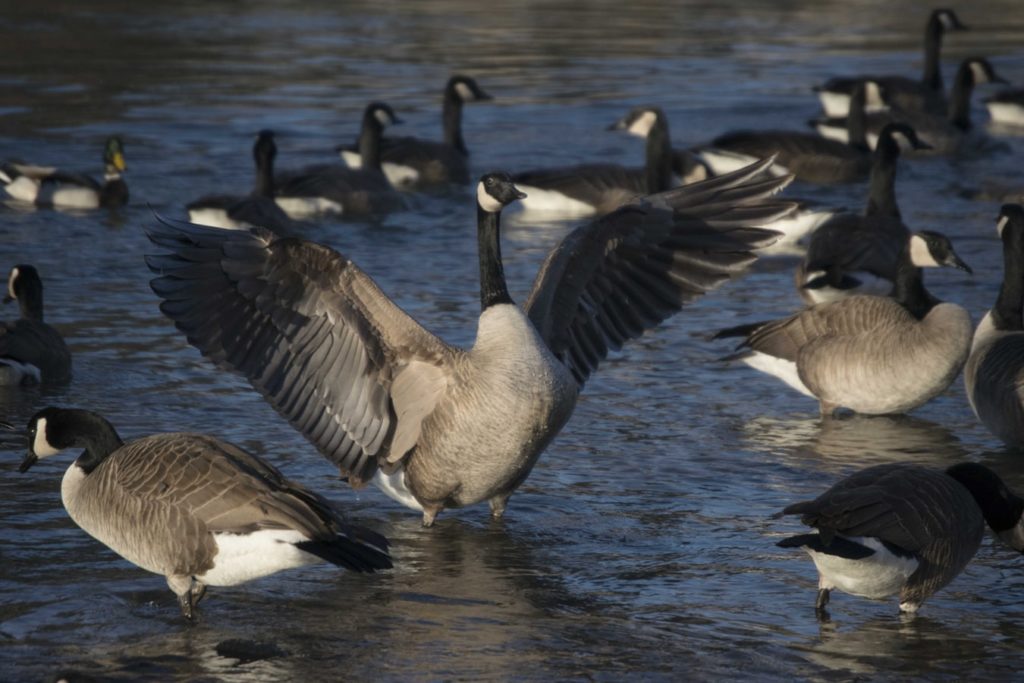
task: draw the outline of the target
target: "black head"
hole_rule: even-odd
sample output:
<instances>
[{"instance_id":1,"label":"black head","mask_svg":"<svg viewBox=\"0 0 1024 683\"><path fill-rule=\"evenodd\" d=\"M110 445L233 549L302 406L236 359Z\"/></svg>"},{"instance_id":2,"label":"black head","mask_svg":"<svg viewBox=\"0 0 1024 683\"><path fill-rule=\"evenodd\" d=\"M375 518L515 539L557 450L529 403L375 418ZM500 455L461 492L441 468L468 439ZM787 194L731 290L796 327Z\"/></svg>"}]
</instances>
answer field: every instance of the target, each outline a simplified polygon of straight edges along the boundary
<instances>
[{"instance_id":1,"label":"black head","mask_svg":"<svg viewBox=\"0 0 1024 683\"><path fill-rule=\"evenodd\" d=\"M912 263L918 267L953 267L972 274L973 272L969 266L961 260L954 250L951 241L943 234L932 231L918 231L910 236L908 246Z\"/></svg>"},{"instance_id":2,"label":"black head","mask_svg":"<svg viewBox=\"0 0 1024 683\"><path fill-rule=\"evenodd\" d=\"M961 22L953 9L944 8L934 9L930 16L930 22L936 23L946 31L965 30L969 28Z\"/></svg>"},{"instance_id":3,"label":"black head","mask_svg":"<svg viewBox=\"0 0 1024 683\"><path fill-rule=\"evenodd\" d=\"M1019 551L1024 552L1024 533L1011 533L1016 531L1024 514L1024 501L1012 492L995 472L983 465L976 463L962 463L948 468L946 473L967 488L979 506L988 525L1005 541Z\"/></svg>"},{"instance_id":4,"label":"black head","mask_svg":"<svg viewBox=\"0 0 1024 683\"><path fill-rule=\"evenodd\" d=\"M59 454L63 450L75 447L95 448L99 444L96 463L121 444L120 440L112 425L98 414L86 410L49 407L38 412L30 419L27 427L28 447L28 454L19 468L19 472L24 472L31 468L38 460Z\"/></svg>"},{"instance_id":5,"label":"black head","mask_svg":"<svg viewBox=\"0 0 1024 683\"><path fill-rule=\"evenodd\" d=\"M120 137L114 136L109 138L106 142L104 154L104 162L108 169L112 168L118 172L123 172L126 167L124 156L124 148Z\"/></svg>"},{"instance_id":6,"label":"black head","mask_svg":"<svg viewBox=\"0 0 1024 683\"><path fill-rule=\"evenodd\" d=\"M464 102L484 101L494 99L481 89L473 78L462 75L454 75L448 80L445 91L447 96L453 96L457 99Z\"/></svg>"},{"instance_id":7,"label":"black head","mask_svg":"<svg viewBox=\"0 0 1024 683\"><path fill-rule=\"evenodd\" d=\"M1018 235L1024 230L1024 207L1018 204L1004 204L1001 208L1000 212L997 218L997 232L1005 243L1009 235L1006 231L1008 228Z\"/></svg>"},{"instance_id":8,"label":"black head","mask_svg":"<svg viewBox=\"0 0 1024 683\"><path fill-rule=\"evenodd\" d=\"M657 123L664 121L665 117L663 112L659 107L639 106L634 108L622 118L608 127L608 130L624 130L633 135L646 139Z\"/></svg>"},{"instance_id":9,"label":"black head","mask_svg":"<svg viewBox=\"0 0 1024 683\"><path fill-rule=\"evenodd\" d=\"M886 144L891 145L896 149L902 152L914 150L924 150L933 149L930 145L920 140L914 128L907 124L903 123L889 123L884 126L879 134L879 146Z\"/></svg>"},{"instance_id":10,"label":"black head","mask_svg":"<svg viewBox=\"0 0 1024 683\"><path fill-rule=\"evenodd\" d=\"M402 123L390 106L382 102L372 102L365 107L363 119L364 124L371 123L382 129L392 125Z\"/></svg>"},{"instance_id":11,"label":"black head","mask_svg":"<svg viewBox=\"0 0 1024 683\"><path fill-rule=\"evenodd\" d=\"M253 148L254 159L258 165L261 160L273 160L276 156L277 150L274 137L274 131L265 129L259 132Z\"/></svg>"},{"instance_id":12,"label":"black head","mask_svg":"<svg viewBox=\"0 0 1024 683\"><path fill-rule=\"evenodd\" d=\"M503 172L493 172L482 176L478 184L477 197L479 207L489 213L498 213L506 206L517 200L525 198L526 194L517 188L509 175Z\"/></svg>"},{"instance_id":13,"label":"black head","mask_svg":"<svg viewBox=\"0 0 1024 683\"><path fill-rule=\"evenodd\" d=\"M1009 82L996 74L994 68L987 59L980 57L971 57L963 60L959 68L959 74L963 74L975 85L990 83L1000 83L1005 84Z\"/></svg>"},{"instance_id":14,"label":"black head","mask_svg":"<svg viewBox=\"0 0 1024 683\"><path fill-rule=\"evenodd\" d=\"M20 264L13 267L9 274L8 281L7 294L4 298L4 303L9 303L17 299L22 298L29 292L37 292L41 294L43 286L41 280L35 267L30 265Z\"/></svg>"}]
</instances>

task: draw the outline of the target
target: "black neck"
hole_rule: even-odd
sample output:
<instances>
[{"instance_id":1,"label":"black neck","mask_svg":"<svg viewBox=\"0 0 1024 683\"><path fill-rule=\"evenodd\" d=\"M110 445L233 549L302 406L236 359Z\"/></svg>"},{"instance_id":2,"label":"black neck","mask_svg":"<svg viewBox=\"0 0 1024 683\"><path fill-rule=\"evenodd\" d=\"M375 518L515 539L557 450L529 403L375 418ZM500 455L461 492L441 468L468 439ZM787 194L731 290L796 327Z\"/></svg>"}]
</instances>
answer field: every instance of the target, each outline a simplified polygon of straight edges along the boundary
<instances>
[{"instance_id":1,"label":"black neck","mask_svg":"<svg viewBox=\"0 0 1024 683\"><path fill-rule=\"evenodd\" d=\"M361 160L361 168L381 170L381 163L380 140L382 132L382 126L373 113L369 113L364 118L358 143Z\"/></svg>"},{"instance_id":2,"label":"black neck","mask_svg":"<svg viewBox=\"0 0 1024 683\"><path fill-rule=\"evenodd\" d=\"M500 236L499 225L500 213L486 211L478 205L477 211L478 233L478 244L480 271L480 287L481 309L485 310L493 305L511 303L513 302L507 290L500 250Z\"/></svg>"},{"instance_id":3,"label":"black neck","mask_svg":"<svg viewBox=\"0 0 1024 683\"><path fill-rule=\"evenodd\" d=\"M867 139L867 114L865 110L866 104L866 96L863 87L859 87L855 92L851 100L847 116L848 145L856 149L869 153L870 149Z\"/></svg>"},{"instance_id":4,"label":"black neck","mask_svg":"<svg viewBox=\"0 0 1024 683\"><path fill-rule=\"evenodd\" d=\"M994 307L991 312L993 325L999 330L1010 331L1024 331L1024 316L1021 311L1024 304L1024 229L1015 229L1008 224L1003 230L1004 252L1004 278Z\"/></svg>"},{"instance_id":5,"label":"black neck","mask_svg":"<svg viewBox=\"0 0 1024 683\"><path fill-rule=\"evenodd\" d=\"M1009 531L1019 524L1024 513L1024 501L1010 490L998 475L988 468L977 463L962 463L946 469L946 473L956 480L968 490L980 508L989 527L997 533Z\"/></svg>"},{"instance_id":6,"label":"black neck","mask_svg":"<svg viewBox=\"0 0 1024 683\"><path fill-rule=\"evenodd\" d=\"M84 453L76 460L76 464L89 474L112 453L123 445L122 441L113 426L106 420L97 414L82 410L69 410L67 420L77 431L73 445L85 449Z\"/></svg>"},{"instance_id":7,"label":"black neck","mask_svg":"<svg viewBox=\"0 0 1024 683\"><path fill-rule=\"evenodd\" d=\"M924 286L923 281L922 269L914 265L911 260L909 243L904 247L899 259L895 281L891 296L918 320L922 320L939 301L928 292Z\"/></svg>"},{"instance_id":8,"label":"black neck","mask_svg":"<svg viewBox=\"0 0 1024 683\"><path fill-rule=\"evenodd\" d=\"M443 121L444 141L449 145L454 147L464 155L469 155L462 135L461 126L463 102L453 88L445 91L442 114Z\"/></svg>"},{"instance_id":9,"label":"black neck","mask_svg":"<svg viewBox=\"0 0 1024 683\"><path fill-rule=\"evenodd\" d=\"M646 144L646 154L645 181L647 193L652 194L670 189L672 185L672 152L668 126L664 116L659 115L648 134Z\"/></svg>"},{"instance_id":10,"label":"black neck","mask_svg":"<svg viewBox=\"0 0 1024 683\"><path fill-rule=\"evenodd\" d=\"M887 135L883 135L879 139L873 157L872 167L870 172L868 200L865 212L867 216L880 215L900 218L900 212L897 203L895 192L895 180L900 149L897 142Z\"/></svg>"},{"instance_id":11,"label":"black neck","mask_svg":"<svg viewBox=\"0 0 1024 683\"><path fill-rule=\"evenodd\" d=\"M942 92L944 88L940 68L940 51L944 30L941 20L938 15L933 15L926 26L924 40L924 62L922 78L922 83L931 90Z\"/></svg>"},{"instance_id":12,"label":"black neck","mask_svg":"<svg viewBox=\"0 0 1024 683\"><path fill-rule=\"evenodd\" d=\"M974 84L974 77L969 64L965 62L961 65L956 74L954 84L950 95L948 117L950 123L965 131L971 128L970 111L970 100Z\"/></svg>"},{"instance_id":13,"label":"black neck","mask_svg":"<svg viewBox=\"0 0 1024 683\"><path fill-rule=\"evenodd\" d=\"M253 193L256 196L271 198L274 196L274 183L273 174L274 158L273 154L265 153L257 154L256 163L256 181Z\"/></svg>"},{"instance_id":14,"label":"black neck","mask_svg":"<svg viewBox=\"0 0 1024 683\"><path fill-rule=\"evenodd\" d=\"M17 299L21 318L30 320L43 321L43 292L41 287L24 287L18 294Z\"/></svg>"}]
</instances>

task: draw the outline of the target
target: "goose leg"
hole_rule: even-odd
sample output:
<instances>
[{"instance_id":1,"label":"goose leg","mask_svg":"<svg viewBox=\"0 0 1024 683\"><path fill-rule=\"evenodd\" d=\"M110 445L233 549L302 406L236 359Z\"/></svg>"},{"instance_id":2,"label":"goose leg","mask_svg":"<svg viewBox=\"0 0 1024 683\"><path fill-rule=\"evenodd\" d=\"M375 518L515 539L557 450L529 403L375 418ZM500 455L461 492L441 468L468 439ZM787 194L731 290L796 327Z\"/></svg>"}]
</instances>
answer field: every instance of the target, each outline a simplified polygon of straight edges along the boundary
<instances>
[{"instance_id":1,"label":"goose leg","mask_svg":"<svg viewBox=\"0 0 1024 683\"><path fill-rule=\"evenodd\" d=\"M491 515L493 519L500 519L503 517L507 504L507 502L511 495L510 493L492 497L489 501L489 505L491 510Z\"/></svg>"},{"instance_id":2,"label":"goose leg","mask_svg":"<svg viewBox=\"0 0 1024 683\"><path fill-rule=\"evenodd\" d=\"M441 511L442 507L440 506L429 507L425 505L423 507L423 520L422 525L427 528L432 526L437 515Z\"/></svg>"},{"instance_id":3,"label":"goose leg","mask_svg":"<svg viewBox=\"0 0 1024 683\"><path fill-rule=\"evenodd\" d=\"M830 598L830 589L826 588L820 588L818 592L815 607L816 611L820 612L824 612Z\"/></svg>"},{"instance_id":4,"label":"goose leg","mask_svg":"<svg viewBox=\"0 0 1024 683\"><path fill-rule=\"evenodd\" d=\"M191 601L193 606L197 606L207 592L207 585L197 580L194 580L191 592Z\"/></svg>"}]
</instances>

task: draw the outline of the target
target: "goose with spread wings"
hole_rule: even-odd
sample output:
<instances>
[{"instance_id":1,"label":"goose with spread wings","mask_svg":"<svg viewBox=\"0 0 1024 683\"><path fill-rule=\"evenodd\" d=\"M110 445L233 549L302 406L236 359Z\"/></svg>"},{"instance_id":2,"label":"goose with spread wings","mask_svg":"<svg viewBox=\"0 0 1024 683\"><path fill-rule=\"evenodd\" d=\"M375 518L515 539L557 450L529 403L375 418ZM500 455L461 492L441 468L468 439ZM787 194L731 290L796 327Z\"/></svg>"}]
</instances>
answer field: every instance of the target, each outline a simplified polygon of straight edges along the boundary
<instances>
[{"instance_id":1,"label":"goose with spread wings","mask_svg":"<svg viewBox=\"0 0 1024 683\"><path fill-rule=\"evenodd\" d=\"M506 173L485 174L476 188L481 311L475 343L465 350L445 343L405 313L350 259L324 245L261 231L216 231L181 222L161 221L148 235L165 253L147 257L162 310L202 353L220 366L240 373L356 486L371 480L391 497L423 514L423 524L430 527L440 510L488 501L494 518L502 516L511 493L526 479L540 454L569 419L581 388L606 354L666 319L687 303L743 271L756 258L754 250L773 242L775 232L754 228L792 211L792 204L771 197L790 180L770 174L768 159L735 173L639 199L570 233L546 258L523 309L514 304L506 287L500 251L499 220L502 208L523 196Z\"/></svg>"}]
</instances>

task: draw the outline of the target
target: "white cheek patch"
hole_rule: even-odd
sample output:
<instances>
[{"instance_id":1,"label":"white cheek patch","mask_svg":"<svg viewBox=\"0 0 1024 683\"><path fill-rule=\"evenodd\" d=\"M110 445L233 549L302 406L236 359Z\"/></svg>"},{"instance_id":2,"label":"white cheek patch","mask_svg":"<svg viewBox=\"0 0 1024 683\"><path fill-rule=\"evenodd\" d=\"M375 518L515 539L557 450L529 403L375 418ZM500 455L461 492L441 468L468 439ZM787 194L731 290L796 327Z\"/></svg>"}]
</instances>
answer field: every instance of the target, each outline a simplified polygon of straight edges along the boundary
<instances>
[{"instance_id":1,"label":"white cheek patch","mask_svg":"<svg viewBox=\"0 0 1024 683\"><path fill-rule=\"evenodd\" d=\"M496 213L501 211L504 205L489 194L486 190L484 183L480 181L477 188L477 198L479 206L484 210L490 213Z\"/></svg>"},{"instance_id":2,"label":"white cheek patch","mask_svg":"<svg viewBox=\"0 0 1024 683\"><path fill-rule=\"evenodd\" d=\"M1010 219L1006 216L1001 216L998 221L996 226L998 235L1002 238L1003 231Z\"/></svg>"},{"instance_id":3,"label":"white cheek patch","mask_svg":"<svg viewBox=\"0 0 1024 683\"><path fill-rule=\"evenodd\" d=\"M48 441L46 435L47 429L46 422L46 418L40 418L36 424L36 429L35 438L33 442L33 452L37 457L42 458L58 454L60 450L53 447Z\"/></svg>"},{"instance_id":4,"label":"white cheek patch","mask_svg":"<svg viewBox=\"0 0 1024 683\"><path fill-rule=\"evenodd\" d=\"M374 115L378 122L383 126L387 126L392 124L393 120L391 116L383 109L376 109Z\"/></svg>"},{"instance_id":5,"label":"white cheek patch","mask_svg":"<svg viewBox=\"0 0 1024 683\"><path fill-rule=\"evenodd\" d=\"M910 254L912 263L916 266L921 267L939 267L940 265L936 260L932 254L925 239L918 235L912 235L910 242Z\"/></svg>"},{"instance_id":6,"label":"white cheek patch","mask_svg":"<svg viewBox=\"0 0 1024 683\"><path fill-rule=\"evenodd\" d=\"M878 84L872 81L867 81L864 83L865 95L865 108L870 109L875 109L884 107L885 103L882 97L881 90Z\"/></svg>"},{"instance_id":7,"label":"white cheek patch","mask_svg":"<svg viewBox=\"0 0 1024 683\"><path fill-rule=\"evenodd\" d=\"M471 88L465 83L460 81L455 84L455 92L462 101L471 101L477 99Z\"/></svg>"},{"instance_id":8,"label":"white cheek patch","mask_svg":"<svg viewBox=\"0 0 1024 683\"><path fill-rule=\"evenodd\" d=\"M656 121L657 115L651 111L645 111L630 124L627 130L630 134L643 138L648 136Z\"/></svg>"},{"instance_id":9,"label":"white cheek patch","mask_svg":"<svg viewBox=\"0 0 1024 683\"><path fill-rule=\"evenodd\" d=\"M947 12L941 12L938 17L940 22L944 29L948 30L952 30L955 26L954 20L951 15Z\"/></svg>"},{"instance_id":10,"label":"white cheek patch","mask_svg":"<svg viewBox=\"0 0 1024 683\"><path fill-rule=\"evenodd\" d=\"M11 270L8 282L8 292L9 296L13 299L17 299L14 289L14 282L18 279L19 275L19 269L16 267Z\"/></svg>"},{"instance_id":11,"label":"white cheek patch","mask_svg":"<svg viewBox=\"0 0 1024 683\"><path fill-rule=\"evenodd\" d=\"M976 84L981 84L990 82L988 73L981 62L971 62L970 65L973 81Z\"/></svg>"},{"instance_id":12,"label":"white cheek patch","mask_svg":"<svg viewBox=\"0 0 1024 683\"><path fill-rule=\"evenodd\" d=\"M908 151L913 149L913 144L906 134L900 131L896 131L892 132L892 138L901 151Z\"/></svg>"}]
</instances>

